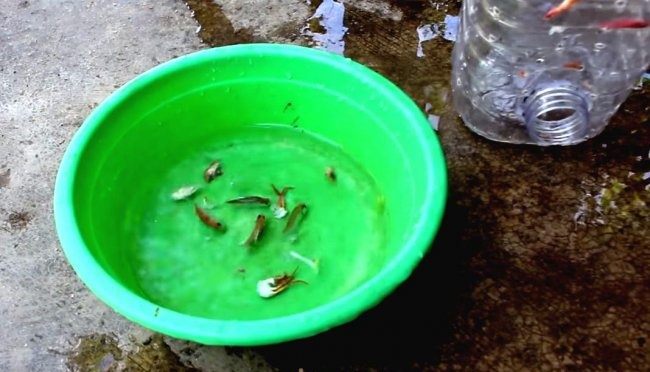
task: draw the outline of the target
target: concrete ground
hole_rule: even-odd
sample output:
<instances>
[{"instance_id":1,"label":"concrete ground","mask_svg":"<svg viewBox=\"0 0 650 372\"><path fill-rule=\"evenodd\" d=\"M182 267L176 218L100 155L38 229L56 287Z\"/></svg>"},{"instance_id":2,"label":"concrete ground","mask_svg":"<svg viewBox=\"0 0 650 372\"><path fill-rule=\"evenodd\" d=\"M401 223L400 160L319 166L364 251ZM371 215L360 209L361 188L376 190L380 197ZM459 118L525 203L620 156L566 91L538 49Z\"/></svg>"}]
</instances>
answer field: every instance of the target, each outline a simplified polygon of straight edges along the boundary
<instances>
[{"instance_id":1,"label":"concrete ground","mask_svg":"<svg viewBox=\"0 0 650 372\"><path fill-rule=\"evenodd\" d=\"M379 306L356 321L312 339L261 348L208 347L157 335L128 321L97 300L74 275L58 244L52 218L52 195L57 166L69 140L90 111L119 86L148 69L171 58L206 47L252 41L287 42L313 46L320 26L309 20L319 2L289 1L187 0L159 0L128 1L0 0L0 333L0 371L280 371L401 370L533 371L545 370L650 370L647 340L650 336L649 285L650 189L646 175L650 175L650 88L639 88L602 135L578 147L555 149L506 146L485 141L466 130L450 109L448 98L449 54L453 43L441 37L419 43L416 29L423 24L433 24L458 11L458 1L346 1L345 8L343 45L344 54L383 73L407 92L433 118L442 117L439 133L448 158L451 192L446 220L431 252L409 281ZM419 45L425 57L416 57Z\"/></svg>"},{"instance_id":2,"label":"concrete ground","mask_svg":"<svg viewBox=\"0 0 650 372\"><path fill-rule=\"evenodd\" d=\"M176 56L199 49L202 45L195 32L197 25L184 3L177 1L2 1L0 13L0 175L0 295L0 371L66 371L67 352L75 346L83 335L99 333L116 334L121 342L128 344L127 336L146 339L150 334L114 313L92 296L75 276L63 255L54 230L52 212L52 191L58 164L68 141L90 111L119 86L145 70Z\"/></svg>"}]
</instances>

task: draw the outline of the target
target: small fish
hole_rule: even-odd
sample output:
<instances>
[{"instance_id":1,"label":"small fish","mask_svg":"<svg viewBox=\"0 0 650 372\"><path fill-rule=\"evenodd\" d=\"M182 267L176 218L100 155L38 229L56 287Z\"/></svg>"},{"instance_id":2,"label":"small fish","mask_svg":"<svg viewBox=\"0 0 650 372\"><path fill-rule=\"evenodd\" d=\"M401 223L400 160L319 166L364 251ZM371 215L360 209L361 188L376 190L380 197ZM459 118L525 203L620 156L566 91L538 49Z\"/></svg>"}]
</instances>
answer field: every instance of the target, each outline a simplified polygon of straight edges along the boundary
<instances>
[{"instance_id":1,"label":"small fish","mask_svg":"<svg viewBox=\"0 0 650 372\"><path fill-rule=\"evenodd\" d=\"M556 6L551 9L545 14L544 19L550 19L569 10L576 4L581 0L564 0L562 3L557 6Z\"/></svg>"},{"instance_id":2,"label":"small fish","mask_svg":"<svg viewBox=\"0 0 650 372\"><path fill-rule=\"evenodd\" d=\"M278 199L277 206L286 209L286 195L288 191L294 188L290 186L284 187L281 191L276 188L276 186L272 185L271 185L275 193L278 197Z\"/></svg>"},{"instance_id":3,"label":"small fish","mask_svg":"<svg viewBox=\"0 0 650 372\"><path fill-rule=\"evenodd\" d=\"M204 224L217 230L224 231L225 231L225 228L223 224L209 216L205 211L196 205L195 206L195 213Z\"/></svg>"},{"instance_id":4,"label":"small fish","mask_svg":"<svg viewBox=\"0 0 650 372\"><path fill-rule=\"evenodd\" d=\"M632 28L636 29L645 28L650 26L650 22L646 20L642 19L622 19L599 24L600 28L605 29L611 29Z\"/></svg>"},{"instance_id":5,"label":"small fish","mask_svg":"<svg viewBox=\"0 0 650 372\"><path fill-rule=\"evenodd\" d=\"M292 285L297 283L308 284L306 281L300 280L296 280L295 277L298 268L297 267L291 275L285 274L276 276L258 281L257 286L257 291L260 296L264 298L269 298L274 296L282 292Z\"/></svg>"},{"instance_id":6,"label":"small fish","mask_svg":"<svg viewBox=\"0 0 650 372\"><path fill-rule=\"evenodd\" d=\"M289 253L290 256L302 262L311 267L314 271L318 272L319 270L320 260L318 259L313 260L306 257L302 255L297 252L292 250Z\"/></svg>"},{"instance_id":7,"label":"small fish","mask_svg":"<svg viewBox=\"0 0 650 372\"><path fill-rule=\"evenodd\" d=\"M332 182L335 182L336 180L336 174L333 167L330 166L325 169L325 174L328 179Z\"/></svg>"},{"instance_id":8,"label":"small fish","mask_svg":"<svg viewBox=\"0 0 650 372\"><path fill-rule=\"evenodd\" d=\"M572 61L564 64L563 67L578 70L583 70L584 68L583 64L579 61Z\"/></svg>"},{"instance_id":9,"label":"small fish","mask_svg":"<svg viewBox=\"0 0 650 372\"><path fill-rule=\"evenodd\" d=\"M270 200L271 199L258 196L248 196L244 197L241 197L229 200L225 203L234 204L259 204L268 205L270 204Z\"/></svg>"},{"instance_id":10,"label":"small fish","mask_svg":"<svg viewBox=\"0 0 650 372\"><path fill-rule=\"evenodd\" d=\"M278 202L273 208L274 218L281 219L285 217L287 213L286 204L286 193L290 190L294 188L290 186L284 187L281 191L277 189L275 185L271 185L275 193L278 197Z\"/></svg>"},{"instance_id":11,"label":"small fish","mask_svg":"<svg viewBox=\"0 0 650 372\"><path fill-rule=\"evenodd\" d=\"M199 186L191 185L187 186L184 186L178 189L171 194L171 198L176 201L181 201L189 198L193 196L200 188Z\"/></svg>"},{"instance_id":12,"label":"small fish","mask_svg":"<svg viewBox=\"0 0 650 372\"><path fill-rule=\"evenodd\" d=\"M214 161L210 163L209 167L205 169L204 174L203 174L205 182L209 183L211 182L217 177L223 174L223 172L221 168L221 163L218 161Z\"/></svg>"},{"instance_id":13,"label":"small fish","mask_svg":"<svg viewBox=\"0 0 650 372\"><path fill-rule=\"evenodd\" d=\"M307 207L304 203L299 203L301 204L296 205L292 211L287 221L287 223L283 231L285 233L289 231L295 224L299 216L305 212Z\"/></svg>"},{"instance_id":14,"label":"small fish","mask_svg":"<svg viewBox=\"0 0 650 372\"><path fill-rule=\"evenodd\" d=\"M264 228L266 219L265 215L259 214L256 219L255 225L250 235L246 241L242 244L249 246L257 242Z\"/></svg>"}]
</instances>

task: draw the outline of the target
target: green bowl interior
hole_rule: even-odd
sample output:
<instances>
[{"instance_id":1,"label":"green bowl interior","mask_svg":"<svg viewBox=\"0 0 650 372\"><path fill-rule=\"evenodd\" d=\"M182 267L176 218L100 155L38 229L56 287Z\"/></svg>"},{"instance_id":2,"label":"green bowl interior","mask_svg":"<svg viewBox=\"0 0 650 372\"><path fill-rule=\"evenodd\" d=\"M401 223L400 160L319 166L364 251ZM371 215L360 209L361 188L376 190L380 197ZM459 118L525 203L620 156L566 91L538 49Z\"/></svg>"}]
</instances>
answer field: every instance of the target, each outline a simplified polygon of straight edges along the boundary
<instances>
[{"instance_id":1,"label":"green bowl interior","mask_svg":"<svg viewBox=\"0 0 650 372\"><path fill-rule=\"evenodd\" d=\"M379 301L409 275L426 250L439 223L444 205L446 185L444 162L440 147L419 110L405 95L382 77L349 60L313 50L290 46L252 45L214 49L183 57L152 70L123 87L96 110L76 135L65 156L56 185L55 208L58 231L68 258L81 277L98 296L132 320L167 334L206 343L233 344L262 344L311 335L348 320ZM289 209L303 201L309 210L292 234L282 233L286 220L277 220L267 207L225 205L225 199L256 194L276 200L270 184L296 187L287 194ZM261 299L255 291L257 280L292 271L298 267L296 277L310 284L293 286L273 299ZM194 210L195 203L226 224L226 233L214 231L199 222ZM258 245L243 247L258 214L265 214L268 222ZM170 192L189 183L203 187L194 199L178 202L169 199ZM202 179L203 169L215 158L223 162L224 174L208 185ZM317 271L290 255L291 250L321 262ZM331 183L324 175L326 165L335 168L337 180Z\"/></svg>"}]
</instances>

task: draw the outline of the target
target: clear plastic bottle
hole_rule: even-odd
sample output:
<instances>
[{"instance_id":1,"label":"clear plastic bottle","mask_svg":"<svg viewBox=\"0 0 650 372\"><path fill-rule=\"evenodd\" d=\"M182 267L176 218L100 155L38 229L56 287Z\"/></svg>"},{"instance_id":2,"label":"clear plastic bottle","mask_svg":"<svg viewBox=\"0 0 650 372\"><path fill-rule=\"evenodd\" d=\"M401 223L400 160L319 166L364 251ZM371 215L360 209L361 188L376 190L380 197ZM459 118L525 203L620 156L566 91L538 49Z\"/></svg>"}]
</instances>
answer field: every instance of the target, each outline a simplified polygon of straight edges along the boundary
<instances>
[{"instance_id":1,"label":"clear plastic bottle","mask_svg":"<svg viewBox=\"0 0 650 372\"><path fill-rule=\"evenodd\" d=\"M459 36L454 49L452 83L455 107L468 127L482 136L501 142L547 145L566 145L578 143L599 134L638 81L650 63L650 0L480 0L464 0Z\"/></svg>"}]
</instances>

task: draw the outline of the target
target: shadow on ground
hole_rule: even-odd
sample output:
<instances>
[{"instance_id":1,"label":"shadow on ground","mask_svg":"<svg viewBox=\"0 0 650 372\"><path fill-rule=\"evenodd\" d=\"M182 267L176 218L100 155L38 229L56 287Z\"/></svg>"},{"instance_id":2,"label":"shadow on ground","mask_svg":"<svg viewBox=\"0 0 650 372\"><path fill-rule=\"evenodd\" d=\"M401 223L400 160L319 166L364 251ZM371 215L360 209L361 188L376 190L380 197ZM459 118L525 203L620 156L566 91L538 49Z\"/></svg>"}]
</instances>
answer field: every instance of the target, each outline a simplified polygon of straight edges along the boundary
<instances>
[{"instance_id":1,"label":"shadow on ground","mask_svg":"<svg viewBox=\"0 0 650 372\"><path fill-rule=\"evenodd\" d=\"M257 352L265 356L270 364L284 371L295 371L302 367L306 370L366 370L370 368L378 370L403 370L416 368L419 363L437 364L440 350L452 335L451 325L464 296L472 286L472 279L466 268L472 251L464 247L472 246L462 242L461 227L466 225L467 214L450 202L440 230L441 234L436 239L430 251L407 281L375 308L365 313L352 322L311 338L277 345L255 348Z\"/></svg>"}]
</instances>

